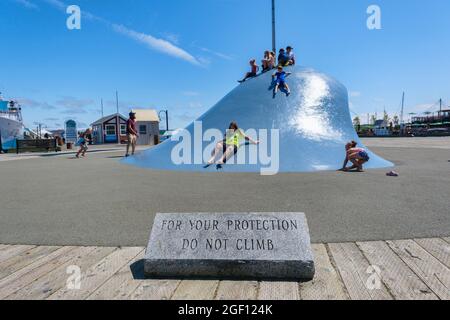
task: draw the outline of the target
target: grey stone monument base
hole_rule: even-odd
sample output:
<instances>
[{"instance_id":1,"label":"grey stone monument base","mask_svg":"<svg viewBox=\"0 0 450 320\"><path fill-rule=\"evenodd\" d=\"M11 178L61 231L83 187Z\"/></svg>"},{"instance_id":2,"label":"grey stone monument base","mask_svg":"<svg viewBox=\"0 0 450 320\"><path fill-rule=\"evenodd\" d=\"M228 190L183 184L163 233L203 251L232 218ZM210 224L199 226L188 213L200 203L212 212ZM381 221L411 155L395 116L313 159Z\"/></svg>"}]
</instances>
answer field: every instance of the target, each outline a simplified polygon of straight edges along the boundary
<instances>
[{"instance_id":1,"label":"grey stone monument base","mask_svg":"<svg viewBox=\"0 0 450 320\"><path fill-rule=\"evenodd\" d=\"M230 280L303 281L313 280L315 270L308 228L305 215L301 213L185 213L183 214L157 214L154 223L144 261L144 272L146 277L157 279L207 279Z\"/></svg>"},{"instance_id":2,"label":"grey stone monument base","mask_svg":"<svg viewBox=\"0 0 450 320\"><path fill-rule=\"evenodd\" d=\"M313 261L248 261L222 260L184 260L180 261L174 260L150 260L146 259L144 263L144 268L146 277L156 279L206 279L229 280L248 280L271 281L309 281L313 279L315 271Z\"/></svg>"}]
</instances>

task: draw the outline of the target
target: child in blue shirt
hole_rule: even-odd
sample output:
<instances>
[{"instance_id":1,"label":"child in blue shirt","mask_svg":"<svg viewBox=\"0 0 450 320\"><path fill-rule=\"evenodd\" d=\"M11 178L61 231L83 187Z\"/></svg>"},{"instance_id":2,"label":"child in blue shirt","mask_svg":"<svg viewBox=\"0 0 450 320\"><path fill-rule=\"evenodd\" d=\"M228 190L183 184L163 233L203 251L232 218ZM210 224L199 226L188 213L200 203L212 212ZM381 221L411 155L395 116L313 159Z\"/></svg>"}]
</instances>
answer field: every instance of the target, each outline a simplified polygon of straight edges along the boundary
<instances>
[{"instance_id":1,"label":"child in blue shirt","mask_svg":"<svg viewBox=\"0 0 450 320\"><path fill-rule=\"evenodd\" d=\"M286 78L292 73L288 72L285 72L281 66L278 66L277 71L277 72L272 75L272 79L276 78L276 84L274 89L273 96L275 97L281 85L281 88L286 90L286 96L289 96L291 92L289 87L287 83L286 82Z\"/></svg>"}]
</instances>

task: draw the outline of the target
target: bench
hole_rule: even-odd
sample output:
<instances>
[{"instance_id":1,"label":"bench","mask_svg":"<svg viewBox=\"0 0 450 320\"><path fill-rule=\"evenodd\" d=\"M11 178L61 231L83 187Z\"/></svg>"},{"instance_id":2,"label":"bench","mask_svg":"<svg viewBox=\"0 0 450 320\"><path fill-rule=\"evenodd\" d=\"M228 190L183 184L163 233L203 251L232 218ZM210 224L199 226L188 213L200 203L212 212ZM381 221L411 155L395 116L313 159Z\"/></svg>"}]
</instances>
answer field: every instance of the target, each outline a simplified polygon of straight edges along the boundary
<instances>
[{"instance_id":1,"label":"bench","mask_svg":"<svg viewBox=\"0 0 450 320\"><path fill-rule=\"evenodd\" d=\"M48 152L51 150L55 150L53 151L58 152L58 148L57 141L56 139L47 139L25 140L21 140L17 139L16 142L16 153L18 154L22 152L35 152L44 151Z\"/></svg>"}]
</instances>

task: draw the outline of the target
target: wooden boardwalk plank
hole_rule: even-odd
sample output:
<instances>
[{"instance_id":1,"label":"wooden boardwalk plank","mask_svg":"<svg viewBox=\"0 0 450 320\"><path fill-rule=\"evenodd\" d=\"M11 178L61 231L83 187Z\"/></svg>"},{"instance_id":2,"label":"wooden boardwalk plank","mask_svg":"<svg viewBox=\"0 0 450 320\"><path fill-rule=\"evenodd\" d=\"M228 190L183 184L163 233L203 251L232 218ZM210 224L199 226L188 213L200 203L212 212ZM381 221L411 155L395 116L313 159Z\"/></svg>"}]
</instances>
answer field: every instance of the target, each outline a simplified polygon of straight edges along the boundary
<instances>
[{"instance_id":1,"label":"wooden boardwalk plank","mask_svg":"<svg viewBox=\"0 0 450 320\"><path fill-rule=\"evenodd\" d=\"M178 286L180 285L181 281L179 280L143 280L135 291L130 295L130 299L135 300L170 300Z\"/></svg>"},{"instance_id":2,"label":"wooden boardwalk plank","mask_svg":"<svg viewBox=\"0 0 450 320\"><path fill-rule=\"evenodd\" d=\"M400 300L434 300L438 298L418 277L389 247L386 242L380 241L375 242L357 242L358 246L372 265L381 269L381 278L394 298Z\"/></svg>"},{"instance_id":3,"label":"wooden boardwalk plank","mask_svg":"<svg viewBox=\"0 0 450 320\"><path fill-rule=\"evenodd\" d=\"M71 254L75 249L75 247L62 247L46 256L4 278L0 280L0 299L3 299L43 276L51 271L71 258Z\"/></svg>"},{"instance_id":4,"label":"wooden boardwalk plank","mask_svg":"<svg viewBox=\"0 0 450 320\"><path fill-rule=\"evenodd\" d=\"M398 241L386 241L391 248L408 266L441 300L450 300L450 270L424 249L412 240L402 240Z\"/></svg>"},{"instance_id":5,"label":"wooden boardwalk plank","mask_svg":"<svg viewBox=\"0 0 450 320\"><path fill-rule=\"evenodd\" d=\"M299 283L295 282L261 282L260 285L258 295L258 300L300 300L300 292Z\"/></svg>"},{"instance_id":6,"label":"wooden boardwalk plank","mask_svg":"<svg viewBox=\"0 0 450 320\"><path fill-rule=\"evenodd\" d=\"M422 247L442 263L450 269L450 243L448 243L442 239L436 238L434 239L416 239L415 241Z\"/></svg>"},{"instance_id":7,"label":"wooden boardwalk plank","mask_svg":"<svg viewBox=\"0 0 450 320\"><path fill-rule=\"evenodd\" d=\"M215 298L217 300L256 300L257 297L258 283L257 281L220 281Z\"/></svg>"},{"instance_id":8,"label":"wooden boardwalk plank","mask_svg":"<svg viewBox=\"0 0 450 320\"><path fill-rule=\"evenodd\" d=\"M219 281L213 280L184 280L178 287L175 292L171 299L174 300L209 300L214 298Z\"/></svg>"},{"instance_id":9,"label":"wooden boardwalk plank","mask_svg":"<svg viewBox=\"0 0 450 320\"><path fill-rule=\"evenodd\" d=\"M329 244L330 250L348 293L352 300L391 300L392 298L385 286L382 283L380 288L373 289L370 285L368 286L368 281L371 274L368 273L369 263L355 243L344 243L340 244Z\"/></svg>"},{"instance_id":10,"label":"wooden boardwalk plank","mask_svg":"<svg viewBox=\"0 0 450 320\"><path fill-rule=\"evenodd\" d=\"M41 300L45 299L58 290L68 285L66 284L70 276L67 272L69 266L78 266L82 272L87 269L112 252L116 248L88 247L79 247L74 253L73 258L66 262L66 263L51 271L47 274L36 281L22 288L7 298L8 299L21 300Z\"/></svg>"},{"instance_id":11,"label":"wooden boardwalk plank","mask_svg":"<svg viewBox=\"0 0 450 320\"><path fill-rule=\"evenodd\" d=\"M142 280L138 280L134 279L132 271L130 265L144 257L144 253L145 249L143 247L141 251L129 264L124 265L121 270L120 270L109 279L86 299L91 300L122 300L129 299L130 295L136 290ZM139 269L139 274L143 274L143 263L140 271Z\"/></svg>"},{"instance_id":12,"label":"wooden boardwalk plank","mask_svg":"<svg viewBox=\"0 0 450 320\"><path fill-rule=\"evenodd\" d=\"M25 245L19 245L15 246L7 246L4 250L0 251L0 262L4 262L9 259L14 257L15 256L32 249L37 246Z\"/></svg>"},{"instance_id":13,"label":"wooden boardwalk plank","mask_svg":"<svg viewBox=\"0 0 450 320\"><path fill-rule=\"evenodd\" d=\"M142 299L146 300L181 299L204 300L208 299L229 300L267 300L358 299L439 299L450 300L450 238L445 238L368 242L321 245L312 245L316 263L316 278L309 283L283 282L232 281L157 280L143 279L143 265L139 264L144 252L143 248L58 247L48 247L0 245L0 274L0 299L89 299L93 300L108 299ZM67 267L73 265L80 267L82 271L81 290L71 290L67 288ZM370 266L378 266L381 271L381 289L371 290L365 285L371 275L367 273Z\"/></svg>"},{"instance_id":14,"label":"wooden boardwalk plank","mask_svg":"<svg viewBox=\"0 0 450 320\"><path fill-rule=\"evenodd\" d=\"M325 245L322 244L312 245L315 260L316 274L314 280L309 282L300 284L300 295L303 300L346 300L349 298L341 281L338 274L332 265L327 252Z\"/></svg>"},{"instance_id":15,"label":"wooden boardwalk plank","mask_svg":"<svg viewBox=\"0 0 450 320\"><path fill-rule=\"evenodd\" d=\"M9 259L0 262L0 279L1 279L23 268L37 260L46 256L52 252L57 250L60 247L54 247L40 246L38 247L34 247L31 249L14 256Z\"/></svg>"},{"instance_id":16,"label":"wooden boardwalk plank","mask_svg":"<svg viewBox=\"0 0 450 320\"><path fill-rule=\"evenodd\" d=\"M50 300L84 300L102 285L113 275L138 255L142 248L129 247L131 248L119 248L114 251L96 264L90 267L87 271L82 274L81 283L81 289L77 290L72 290L66 287L63 287L47 298Z\"/></svg>"}]
</instances>

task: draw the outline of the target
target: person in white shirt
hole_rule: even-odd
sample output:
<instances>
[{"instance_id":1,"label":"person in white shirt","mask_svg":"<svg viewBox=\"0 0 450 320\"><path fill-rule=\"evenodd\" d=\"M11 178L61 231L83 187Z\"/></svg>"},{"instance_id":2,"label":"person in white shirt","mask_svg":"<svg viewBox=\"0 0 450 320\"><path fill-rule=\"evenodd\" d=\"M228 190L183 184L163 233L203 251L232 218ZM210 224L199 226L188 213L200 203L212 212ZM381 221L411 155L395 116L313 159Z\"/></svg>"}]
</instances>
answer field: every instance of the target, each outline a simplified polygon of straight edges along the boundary
<instances>
[{"instance_id":1,"label":"person in white shirt","mask_svg":"<svg viewBox=\"0 0 450 320\"><path fill-rule=\"evenodd\" d=\"M286 49L286 54L288 58L288 65L294 65L296 64L296 60L295 55L291 46L288 46Z\"/></svg>"}]
</instances>

